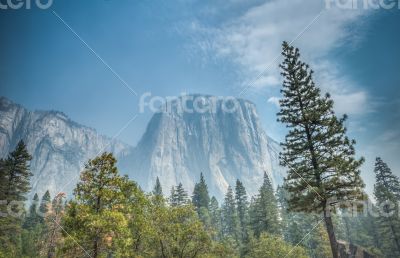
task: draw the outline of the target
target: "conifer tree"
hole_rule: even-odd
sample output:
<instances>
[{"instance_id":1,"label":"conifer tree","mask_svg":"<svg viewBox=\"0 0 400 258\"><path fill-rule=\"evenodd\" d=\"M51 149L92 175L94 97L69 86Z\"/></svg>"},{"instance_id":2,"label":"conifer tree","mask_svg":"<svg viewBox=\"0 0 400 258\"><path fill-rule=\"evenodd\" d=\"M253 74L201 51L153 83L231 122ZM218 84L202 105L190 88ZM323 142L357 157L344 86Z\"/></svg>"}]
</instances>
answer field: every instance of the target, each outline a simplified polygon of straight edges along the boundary
<instances>
[{"instance_id":1,"label":"conifer tree","mask_svg":"<svg viewBox=\"0 0 400 258\"><path fill-rule=\"evenodd\" d=\"M38 212L39 198L37 194L35 193L27 215L26 214L25 220L23 225L22 242L22 254L26 256L34 257L40 255L41 239L43 232L44 226L42 222L43 221Z\"/></svg>"},{"instance_id":2,"label":"conifer tree","mask_svg":"<svg viewBox=\"0 0 400 258\"><path fill-rule=\"evenodd\" d=\"M159 179L157 176L156 181L153 191L153 195L158 196L163 196L162 187L160 183Z\"/></svg>"},{"instance_id":3,"label":"conifer tree","mask_svg":"<svg viewBox=\"0 0 400 258\"><path fill-rule=\"evenodd\" d=\"M27 215L25 219L24 226L24 228L29 230L30 229L40 222L40 218L38 212L39 198L37 193L35 193Z\"/></svg>"},{"instance_id":4,"label":"conifer tree","mask_svg":"<svg viewBox=\"0 0 400 258\"><path fill-rule=\"evenodd\" d=\"M0 200L3 202L0 206L0 212L3 216L0 216L0 250L8 250L8 254L15 257L20 256L21 246L20 248L22 227L23 221L21 216L24 211L24 207L23 203L26 199L26 195L30 188L30 179L32 175L29 169L29 163L32 158L28 152L26 146L22 140L18 142L18 143L14 151L11 152L6 159L0 161Z\"/></svg>"},{"instance_id":5,"label":"conifer tree","mask_svg":"<svg viewBox=\"0 0 400 258\"><path fill-rule=\"evenodd\" d=\"M235 192L235 196L237 211L239 223L240 231L240 239L242 243L246 242L248 239L248 224L249 220L248 215L248 205L247 194L244 186L240 180L236 180Z\"/></svg>"},{"instance_id":6,"label":"conifer tree","mask_svg":"<svg viewBox=\"0 0 400 258\"><path fill-rule=\"evenodd\" d=\"M324 230L323 223L319 224L320 220L316 215L303 213L304 212L297 212L289 211L287 202L288 194L284 187L285 186L278 186L277 191L277 201L278 199L281 221L282 231L285 241L293 245L298 245L303 247L309 253L310 257L317 258L325 258L331 256L331 250L326 230ZM315 230L309 230L315 226Z\"/></svg>"},{"instance_id":7,"label":"conifer tree","mask_svg":"<svg viewBox=\"0 0 400 258\"><path fill-rule=\"evenodd\" d=\"M195 184L195 185L192 198L192 202L198 212L199 212L200 208L202 207L208 209L209 207L210 199L208 191L208 188L204 178L203 173L201 173L200 176L200 182Z\"/></svg>"},{"instance_id":8,"label":"conifer tree","mask_svg":"<svg viewBox=\"0 0 400 258\"><path fill-rule=\"evenodd\" d=\"M225 237L229 237L233 239L237 242L238 242L239 238L239 224L236 207L234 194L232 188L229 186L227 191L222 209L222 226L223 234Z\"/></svg>"},{"instance_id":9,"label":"conifer tree","mask_svg":"<svg viewBox=\"0 0 400 258\"><path fill-rule=\"evenodd\" d=\"M62 217L64 213L64 203L65 193L58 193L53 200L51 205L47 205L48 209L46 213L45 222L47 230L43 236L44 242L44 247L42 253L46 255L49 258L56 258L56 249L62 240L61 227L60 229L61 221Z\"/></svg>"},{"instance_id":10,"label":"conifer tree","mask_svg":"<svg viewBox=\"0 0 400 258\"><path fill-rule=\"evenodd\" d=\"M169 202L171 206L177 206L177 195L176 191L175 186L172 186L170 192Z\"/></svg>"},{"instance_id":11,"label":"conifer tree","mask_svg":"<svg viewBox=\"0 0 400 258\"><path fill-rule=\"evenodd\" d=\"M221 231L221 212L217 199L213 196L211 199L210 204L210 208L209 206L210 212L210 220L211 227L217 232L215 232L217 235L217 239L221 239L222 237L220 233Z\"/></svg>"},{"instance_id":12,"label":"conifer tree","mask_svg":"<svg viewBox=\"0 0 400 258\"><path fill-rule=\"evenodd\" d=\"M172 206L180 206L184 205L188 203L188 195L186 191L184 189L182 183L178 183L180 184L175 188L176 187L172 187L171 191L170 202Z\"/></svg>"},{"instance_id":13,"label":"conifer tree","mask_svg":"<svg viewBox=\"0 0 400 258\"><path fill-rule=\"evenodd\" d=\"M313 72L308 65L299 60L300 55L298 50L284 42L282 54L284 58L284 62L280 65L284 79L282 92L283 97L280 101L281 110L278 114L279 121L285 124L290 129L283 144L282 142L283 152L280 156L281 164L288 168L288 175L286 179L286 187L290 194L289 205L292 210L323 213L326 226L330 241L333 257L338 257L338 249L329 207L333 199L340 200L347 198L348 200L359 199L362 195L362 189L364 185L361 179L359 168L363 162L362 158L357 161L354 157L355 152L354 147L355 141L348 139L344 125L346 116L338 120L333 110L333 102L328 94L321 96L320 89L315 86L312 76Z\"/></svg>"},{"instance_id":14,"label":"conifer tree","mask_svg":"<svg viewBox=\"0 0 400 258\"><path fill-rule=\"evenodd\" d=\"M49 191L47 190L43 195L41 199L40 205L39 208L39 214L41 217L41 221L45 220L44 219L44 218L49 210L51 202L51 197Z\"/></svg>"},{"instance_id":15,"label":"conifer tree","mask_svg":"<svg viewBox=\"0 0 400 258\"><path fill-rule=\"evenodd\" d=\"M261 186L257 195L253 200L251 204L250 219L251 228L256 236L259 237L262 232L273 234L280 234L279 214L277 202L271 182L267 173L264 173L264 178L262 186Z\"/></svg>"},{"instance_id":16,"label":"conifer tree","mask_svg":"<svg viewBox=\"0 0 400 258\"><path fill-rule=\"evenodd\" d=\"M377 202L377 206L383 208L380 211L379 222L381 236L385 239L384 244L384 252L394 255L400 256L400 223L399 214L400 188L399 178L393 174L391 170L388 166L379 156L376 160L374 172L376 176L376 182L374 186L374 195Z\"/></svg>"},{"instance_id":17,"label":"conifer tree","mask_svg":"<svg viewBox=\"0 0 400 258\"><path fill-rule=\"evenodd\" d=\"M32 158L28 152L25 143L21 140L17 145L14 151L10 153L8 157L1 162L1 167L0 172L1 176L0 189L0 196L1 200L6 200L8 205L12 201L25 201L26 199L25 195L30 189L30 179L32 175L29 169L29 162Z\"/></svg>"}]
</instances>

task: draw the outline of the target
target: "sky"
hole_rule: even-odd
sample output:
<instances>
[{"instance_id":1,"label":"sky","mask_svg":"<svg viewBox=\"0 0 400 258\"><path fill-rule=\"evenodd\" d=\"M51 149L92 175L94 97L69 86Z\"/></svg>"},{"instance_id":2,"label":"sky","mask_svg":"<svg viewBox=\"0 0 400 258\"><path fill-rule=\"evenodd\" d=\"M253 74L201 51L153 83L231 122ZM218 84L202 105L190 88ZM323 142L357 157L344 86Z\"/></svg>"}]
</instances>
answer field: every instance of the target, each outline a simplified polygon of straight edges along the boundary
<instances>
[{"instance_id":1,"label":"sky","mask_svg":"<svg viewBox=\"0 0 400 258\"><path fill-rule=\"evenodd\" d=\"M184 93L199 93L239 97L253 101L257 106L263 126L268 134L280 142L287 131L276 120L281 83L279 70L281 43L285 40L300 48L302 60L310 64L315 73L316 84L325 92L330 92L335 102L335 110L339 115L348 114L348 134L357 140L357 155L367 158L361 172L371 194L373 186L373 164L376 156L381 156L400 177L400 94L398 89L400 83L400 9L396 6L390 9L361 5L345 8L336 0L319 1L313 0L179 0L175 1L103 0L54 0L47 10L38 8L33 0L31 8L0 9L0 94L32 110L60 110L75 121L94 128L102 134L117 138L134 146L140 138L152 114L151 111L139 112L140 97L147 93L156 96L178 96Z\"/></svg>"}]
</instances>

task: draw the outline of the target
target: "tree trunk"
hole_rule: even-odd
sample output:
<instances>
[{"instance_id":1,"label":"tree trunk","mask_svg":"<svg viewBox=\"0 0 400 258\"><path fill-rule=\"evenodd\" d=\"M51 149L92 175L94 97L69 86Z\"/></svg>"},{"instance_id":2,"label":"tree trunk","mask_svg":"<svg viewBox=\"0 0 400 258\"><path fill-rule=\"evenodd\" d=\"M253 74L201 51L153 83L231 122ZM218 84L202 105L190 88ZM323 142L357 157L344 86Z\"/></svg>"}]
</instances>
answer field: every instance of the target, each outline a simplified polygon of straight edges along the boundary
<instances>
[{"instance_id":1,"label":"tree trunk","mask_svg":"<svg viewBox=\"0 0 400 258\"><path fill-rule=\"evenodd\" d=\"M93 258L97 258L98 256L98 239L96 235L93 245Z\"/></svg>"},{"instance_id":2,"label":"tree trunk","mask_svg":"<svg viewBox=\"0 0 400 258\"><path fill-rule=\"evenodd\" d=\"M390 227L394 238L394 242L395 241L398 253L399 255L400 253L400 243L395 230L391 220L390 221Z\"/></svg>"},{"instance_id":3,"label":"tree trunk","mask_svg":"<svg viewBox=\"0 0 400 258\"><path fill-rule=\"evenodd\" d=\"M332 252L333 258L339 258L338 251L338 246L335 235L334 230L332 219L330 214L324 209L324 217L325 223L327 230L331 248Z\"/></svg>"}]
</instances>

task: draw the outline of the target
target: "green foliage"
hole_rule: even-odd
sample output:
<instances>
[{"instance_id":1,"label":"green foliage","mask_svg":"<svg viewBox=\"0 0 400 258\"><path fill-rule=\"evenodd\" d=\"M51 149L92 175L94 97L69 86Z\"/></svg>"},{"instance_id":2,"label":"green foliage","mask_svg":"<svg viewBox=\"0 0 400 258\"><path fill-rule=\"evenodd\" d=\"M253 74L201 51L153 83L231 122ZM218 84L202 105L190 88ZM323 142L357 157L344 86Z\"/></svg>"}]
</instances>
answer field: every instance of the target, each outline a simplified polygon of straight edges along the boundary
<instances>
[{"instance_id":1,"label":"green foliage","mask_svg":"<svg viewBox=\"0 0 400 258\"><path fill-rule=\"evenodd\" d=\"M49 211L49 207L51 203L51 197L49 191L47 190L43 196L42 195L41 202L39 208L39 214L44 217L45 214Z\"/></svg>"},{"instance_id":2,"label":"green foliage","mask_svg":"<svg viewBox=\"0 0 400 258\"><path fill-rule=\"evenodd\" d=\"M287 202L288 194L284 187L278 187L277 194L281 219L282 231L285 241L293 245L298 245L302 247L306 250L310 257L317 258L324 258L331 257L331 252L328 237L319 217L315 215L301 212L292 212L287 209L288 205Z\"/></svg>"},{"instance_id":3,"label":"green foliage","mask_svg":"<svg viewBox=\"0 0 400 258\"><path fill-rule=\"evenodd\" d=\"M376 201L376 205L381 208L378 220L377 222L379 227L379 233L382 238L382 248L384 253L389 257L396 256L400 256L400 222L399 213L400 187L399 178L393 174L391 170L388 166L379 156L376 160L374 172L376 176L376 182L374 186L374 194Z\"/></svg>"},{"instance_id":4,"label":"green foliage","mask_svg":"<svg viewBox=\"0 0 400 258\"><path fill-rule=\"evenodd\" d=\"M179 206L184 205L188 203L188 195L186 191L184 189L182 184L180 182L179 184L175 189L174 185L171 190L170 203L173 206Z\"/></svg>"},{"instance_id":5,"label":"green foliage","mask_svg":"<svg viewBox=\"0 0 400 258\"><path fill-rule=\"evenodd\" d=\"M156 181L153 191L153 195L158 196L163 196L163 193L161 184L158 177L157 176Z\"/></svg>"},{"instance_id":6,"label":"green foliage","mask_svg":"<svg viewBox=\"0 0 400 258\"><path fill-rule=\"evenodd\" d=\"M355 141L349 139L346 135L346 130L344 123L347 117L337 118L333 110L333 102L329 95L321 96L321 90L315 86L313 79L313 72L308 65L301 61L299 50L284 42L282 54L285 59L280 66L284 79L282 91L283 97L280 101L281 110L278 114L279 120L288 127L289 131L285 138L285 142L281 144L283 148L280 158L281 164L288 168L288 174L285 180L285 186L290 194L288 201L290 210L309 212L323 212L326 226L330 240L333 256L337 257L338 253L335 235L328 205L332 202L339 200L360 200L363 195L362 189L364 185L360 176L360 167L365 159L355 159Z\"/></svg>"},{"instance_id":7,"label":"green foliage","mask_svg":"<svg viewBox=\"0 0 400 258\"><path fill-rule=\"evenodd\" d=\"M219 207L219 205L217 200L214 196L211 198L209 210L210 220L210 228L213 230L214 240L221 240L222 238L222 227L221 214L221 210Z\"/></svg>"},{"instance_id":8,"label":"green foliage","mask_svg":"<svg viewBox=\"0 0 400 258\"><path fill-rule=\"evenodd\" d=\"M234 194L232 188L229 186L226 194L224 203L222 207L222 235L226 238L230 238L234 240L238 245L239 237L239 232L240 230L239 225L239 221L237 213Z\"/></svg>"},{"instance_id":9,"label":"green foliage","mask_svg":"<svg viewBox=\"0 0 400 258\"><path fill-rule=\"evenodd\" d=\"M272 234L280 234L279 215L278 207L277 202L271 182L267 174L264 172L264 180L262 185L257 196L254 197L250 205L250 221L251 229L258 238L262 232L266 232Z\"/></svg>"},{"instance_id":10,"label":"green foliage","mask_svg":"<svg viewBox=\"0 0 400 258\"><path fill-rule=\"evenodd\" d=\"M284 240L277 236L273 236L266 233L262 233L258 239L252 238L250 242L249 249L250 251L246 257L251 258L280 258L284 257L291 258L305 258L309 257L304 249L300 247L294 247L284 242Z\"/></svg>"},{"instance_id":11,"label":"green foliage","mask_svg":"<svg viewBox=\"0 0 400 258\"><path fill-rule=\"evenodd\" d=\"M17 257L21 255L21 240L23 220L22 216L24 212L24 206L23 201L25 201L27 192L30 190L30 185L29 180L32 175L29 169L29 162L32 158L28 152L26 146L22 140L17 145L14 151L10 153L5 160L0 160L0 200L3 202L0 206L0 212L3 216L0 216L0 250L4 250L3 254L12 257Z\"/></svg>"},{"instance_id":12,"label":"green foliage","mask_svg":"<svg viewBox=\"0 0 400 258\"><path fill-rule=\"evenodd\" d=\"M42 213L40 213L38 209L39 202L39 198L37 194L35 194L32 201L28 214L25 217L21 239L22 245L22 255L28 257L38 257L42 248L43 244L42 239L42 235L44 234L45 228L44 221Z\"/></svg>"},{"instance_id":13,"label":"green foliage","mask_svg":"<svg viewBox=\"0 0 400 258\"><path fill-rule=\"evenodd\" d=\"M249 223L248 208L249 203L248 202L246 190L244 186L241 181L237 180L236 182L235 191L235 196L237 211L239 223L240 231L240 240L243 244L244 243L248 240L248 227Z\"/></svg>"},{"instance_id":14,"label":"green foliage","mask_svg":"<svg viewBox=\"0 0 400 258\"><path fill-rule=\"evenodd\" d=\"M184 205L171 207L155 206L152 211L152 221L155 232L153 236L154 253L151 257L195 257L210 252L211 239L209 235L205 230L194 209L191 205Z\"/></svg>"},{"instance_id":15,"label":"green foliage","mask_svg":"<svg viewBox=\"0 0 400 258\"><path fill-rule=\"evenodd\" d=\"M192 202L195 207L198 212L202 206L207 209L208 209L210 201L210 199L208 191L208 187L205 181L203 174L201 172L200 178L200 182L195 184L195 185L192 198Z\"/></svg>"},{"instance_id":16,"label":"green foliage","mask_svg":"<svg viewBox=\"0 0 400 258\"><path fill-rule=\"evenodd\" d=\"M278 188L279 207L270 179L266 173L258 193L249 204L245 187L238 179L234 190L229 186L221 209L215 197L209 197L206 183L202 174L193 192L193 204L188 200L188 196L181 182L177 187L173 187L169 204L163 197L160 183L157 178L153 192L145 194L136 183L125 176L120 176L116 166L116 161L111 153L104 153L87 163L74 192L74 197L65 205L64 200L65 194L59 193L52 201L48 190L43 196L39 204L39 196L35 195L24 220L15 220L10 225L17 230L7 238L2 239L3 247L0 252L0 257L86 257L208 257L295 257L307 257L307 252L312 258L329 257L328 238L321 224L304 239L317 218L309 214L288 211L288 192L283 188ZM370 233L353 238L359 241L372 241ZM3 159L0 163L3 178L7 175ZM371 221L360 222L360 226ZM3 183L0 189L7 189ZM5 224L0 224L6 230ZM286 242L281 238L282 233Z\"/></svg>"},{"instance_id":17,"label":"green foliage","mask_svg":"<svg viewBox=\"0 0 400 258\"><path fill-rule=\"evenodd\" d=\"M64 203L65 193L58 193L49 206L44 220L45 226L45 231L41 235L41 237L43 244L41 248L41 256L49 258L53 258L57 257L57 247L60 247L62 243L62 230L60 226L62 217L64 214Z\"/></svg>"},{"instance_id":18,"label":"green foliage","mask_svg":"<svg viewBox=\"0 0 400 258\"><path fill-rule=\"evenodd\" d=\"M66 255L78 255L83 256L87 254L82 249L88 250L87 252L94 258L103 256L108 253L117 253L121 255L126 255L130 243L128 221L123 211L124 207L124 196L121 190L121 187L124 181L119 175L116 166L116 160L111 153L103 153L101 156L89 161L86 165L84 170L81 174L80 181L74 191L75 200L70 201L64 221L64 226L69 235L65 235L66 241L64 250ZM79 239L82 248L78 246L74 243L72 238Z\"/></svg>"}]
</instances>

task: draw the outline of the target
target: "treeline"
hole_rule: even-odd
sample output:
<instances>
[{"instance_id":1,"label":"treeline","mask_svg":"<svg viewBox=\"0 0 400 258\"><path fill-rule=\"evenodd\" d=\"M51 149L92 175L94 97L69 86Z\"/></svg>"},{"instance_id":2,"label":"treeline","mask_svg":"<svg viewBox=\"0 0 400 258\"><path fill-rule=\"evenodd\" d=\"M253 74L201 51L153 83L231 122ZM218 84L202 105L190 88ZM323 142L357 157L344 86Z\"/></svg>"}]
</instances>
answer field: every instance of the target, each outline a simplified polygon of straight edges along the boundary
<instances>
[{"instance_id":1,"label":"treeline","mask_svg":"<svg viewBox=\"0 0 400 258\"><path fill-rule=\"evenodd\" d=\"M191 196L187 193L182 184L172 188L169 198L165 198L158 177L152 193L146 193L133 181L119 174L116 164L116 160L111 153L104 153L100 156L88 161L74 190L74 197L67 201L63 193L59 193L53 198L46 192L41 199L35 194L28 210L24 210L20 202L26 201L25 196L29 190L29 180L31 176L28 165L31 158L22 140L6 160L1 160L1 197L10 201L2 207L3 215L0 219L0 236L1 246L0 257L227 257L299 257L307 257L307 253L302 247L294 247L283 240L278 204L269 178L266 174L258 195L249 202L244 185L238 180L234 191L229 186L224 203L220 206L215 196L210 198L205 180L202 174ZM10 204L13 199L19 203Z\"/></svg>"},{"instance_id":2,"label":"treeline","mask_svg":"<svg viewBox=\"0 0 400 258\"><path fill-rule=\"evenodd\" d=\"M152 193L146 193L132 180L120 175L116 167L116 159L108 152L88 162L74 191L74 198L66 200L64 193L59 193L52 199L48 191L40 198L35 194L28 210L24 210L25 196L29 190L29 180L31 176L28 164L31 158L22 140L6 160L1 160L1 198L8 201L1 207L2 215L0 219L0 238L1 244L0 257L203 257L312 257L319 258L332 257L329 239L320 215L290 211L288 204L289 193L283 186L274 191L267 173L257 194L250 199L243 184L237 179L235 186L229 187L221 206L215 197L210 197L203 173L190 196L181 184L171 189L166 199L158 177ZM376 181L374 194L377 201L375 205L365 199L375 213L359 213L350 215L354 207L342 207L339 213L331 215L339 239L361 246L379 257L398 257L400 224L399 216L382 217L377 208L383 206L385 212L394 212L398 215L398 206L390 206L385 204L390 200L397 205L400 195L400 181L378 157L375 165Z\"/></svg>"}]
</instances>

